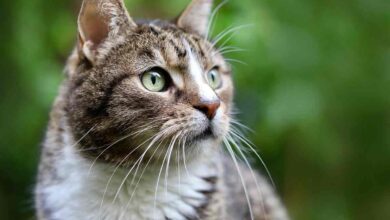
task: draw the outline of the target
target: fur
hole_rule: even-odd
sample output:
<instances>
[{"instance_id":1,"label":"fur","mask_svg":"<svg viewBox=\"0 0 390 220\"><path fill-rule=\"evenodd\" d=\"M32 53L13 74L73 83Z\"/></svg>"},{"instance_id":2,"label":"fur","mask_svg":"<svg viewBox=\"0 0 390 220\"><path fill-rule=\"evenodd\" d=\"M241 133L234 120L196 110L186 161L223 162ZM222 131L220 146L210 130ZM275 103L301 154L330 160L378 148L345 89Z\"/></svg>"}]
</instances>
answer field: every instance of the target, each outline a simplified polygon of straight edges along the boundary
<instances>
[{"instance_id":1,"label":"fur","mask_svg":"<svg viewBox=\"0 0 390 220\"><path fill-rule=\"evenodd\" d=\"M42 151L37 184L35 192L37 215L39 220L52 220L71 219L77 220L112 219L258 219L288 219L286 212L276 195L265 179L237 161L232 153L233 160L228 158L222 148L222 142L228 142L231 129L231 111L233 103L233 85L230 66L213 43L206 39L208 15L211 10L211 0L194 0L174 22L160 21L144 22L134 22L126 10L121 0L84 0L78 21L78 42L66 65L66 76L53 107ZM166 78L167 88L159 92L151 92L142 85L141 76L149 71L158 71ZM218 73L222 82L221 86L213 89L207 80L206 74L212 70Z\"/></svg>"}]
</instances>

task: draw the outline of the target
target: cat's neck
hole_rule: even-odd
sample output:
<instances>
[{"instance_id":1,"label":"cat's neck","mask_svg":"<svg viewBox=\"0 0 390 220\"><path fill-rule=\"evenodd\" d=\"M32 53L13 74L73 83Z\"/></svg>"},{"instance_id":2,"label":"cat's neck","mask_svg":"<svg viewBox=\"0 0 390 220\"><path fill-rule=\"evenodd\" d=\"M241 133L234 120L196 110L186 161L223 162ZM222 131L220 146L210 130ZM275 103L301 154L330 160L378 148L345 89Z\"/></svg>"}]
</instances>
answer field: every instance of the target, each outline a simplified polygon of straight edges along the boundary
<instances>
[{"instance_id":1,"label":"cat's neck","mask_svg":"<svg viewBox=\"0 0 390 220\"><path fill-rule=\"evenodd\" d=\"M209 193L215 189L216 179L218 179L218 163L219 151L215 148L204 149L197 154L197 158L193 158L186 163L171 163L167 169L167 161L164 166L151 163L145 168L146 163L125 168L119 168L115 166L97 162L83 157L75 146L75 140L68 134L64 134L65 143L62 161L58 164L64 176L61 186L53 186L68 189L67 195L68 199L60 199L65 202L69 200L69 204L58 204L68 208L69 212L63 215L75 217L72 219L121 219L125 214L127 219L181 219L188 215L196 217L198 208L208 203ZM86 207L79 211L75 211L79 206Z\"/></svg>"}]
</instances>

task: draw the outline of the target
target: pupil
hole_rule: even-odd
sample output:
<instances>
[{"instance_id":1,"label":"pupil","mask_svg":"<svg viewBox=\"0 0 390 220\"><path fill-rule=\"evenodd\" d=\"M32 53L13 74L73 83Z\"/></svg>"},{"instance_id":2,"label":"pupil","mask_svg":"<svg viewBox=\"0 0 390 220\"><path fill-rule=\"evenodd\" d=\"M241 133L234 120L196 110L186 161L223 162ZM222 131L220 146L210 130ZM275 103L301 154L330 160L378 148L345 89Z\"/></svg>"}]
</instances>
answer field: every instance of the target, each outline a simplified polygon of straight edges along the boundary
<instances>
[{"instance_id":1,"label":"pupil","mask_svg":"<svg viewBox=\"0 0 390 220\"><path fill-rule=\"evenodd\" d=\"M211 74L211 77L212 81L215 81L215 75L213 74Z\"/></svg>"},{"instance_id":2,"label":"pupil","mask_svg":"<svg viewBox=\"0 0 390 220\"><path fill-rule=\"evenodd\" d=\"M155 75L153 75L152 74L151 79L153 85L156 84L157 79Z\"/></svg>"}]
</instances>

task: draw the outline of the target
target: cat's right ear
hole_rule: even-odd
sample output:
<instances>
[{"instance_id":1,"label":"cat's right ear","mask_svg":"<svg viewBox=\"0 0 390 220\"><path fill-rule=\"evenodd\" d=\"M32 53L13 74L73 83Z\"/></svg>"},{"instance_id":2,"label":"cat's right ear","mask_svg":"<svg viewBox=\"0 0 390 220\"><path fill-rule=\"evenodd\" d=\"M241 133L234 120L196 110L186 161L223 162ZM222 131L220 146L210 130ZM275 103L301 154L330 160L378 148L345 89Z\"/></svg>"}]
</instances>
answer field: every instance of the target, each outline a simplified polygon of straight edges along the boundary
<instances>
[{"instance_id":1,"label":"cat's right ear","mask_svg":"<svg viewBox=\"0 0 390 220\"><path fill-rule=\"evenodd\" d=\"M207 34L209 21L209 17L211 12L213 0L192 0L190 4L182 13L176 20L176 22L177 26L189 32L197 34L201 36L205 36Z\"/></svg>"},{"instance_id":2,"label":"cat's right ear","mask_svg":"<svg viewBox=\"0 0 390 220\"><path fill-rule=\"evenodd\" d=\"M130 17L124 5L123 0L84 0L82 6L78 19L78 51L79 55L88 59L92 65L96 64L100 58L104 57L112 47L124 39L123 35L137 26L135 23Z\"/></svg>"}]
</instances>

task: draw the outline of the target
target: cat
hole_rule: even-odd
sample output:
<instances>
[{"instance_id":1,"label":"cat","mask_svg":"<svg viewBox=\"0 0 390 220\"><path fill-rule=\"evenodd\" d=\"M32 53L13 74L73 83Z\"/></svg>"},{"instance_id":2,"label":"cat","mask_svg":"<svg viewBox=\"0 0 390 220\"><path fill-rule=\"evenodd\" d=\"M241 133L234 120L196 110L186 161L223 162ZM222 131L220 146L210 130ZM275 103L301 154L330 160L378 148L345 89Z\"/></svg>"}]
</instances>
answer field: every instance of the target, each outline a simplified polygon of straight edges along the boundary
<instances>
[{"instance_id":1,"label":"cat","mask_svg":"<svg viewBox=\"0 0 390 220\"><path fill-rule=\"evenodd\" d=\"M185 10L173 21L156 20L135 22L129 15L122 0L84 0L78 20L78 36L77 45L68 60L65 72L66 76L61 86L50 116L50 120L42 150L35 192L36 211L38 220L62 220L171 219L175 220L190 219L225 219L229 220L256 219L289 220L285 209L271 186L265 178L253 172L246 158L240 163L238 159L244 155L233 139L247 143L232 126L233 86L231 68L213 42L208 39L209 19L212 7L212 0L193 0ZM227 147L230 158L223 148L223 143Z\"/></svg>"}]
</instances>

